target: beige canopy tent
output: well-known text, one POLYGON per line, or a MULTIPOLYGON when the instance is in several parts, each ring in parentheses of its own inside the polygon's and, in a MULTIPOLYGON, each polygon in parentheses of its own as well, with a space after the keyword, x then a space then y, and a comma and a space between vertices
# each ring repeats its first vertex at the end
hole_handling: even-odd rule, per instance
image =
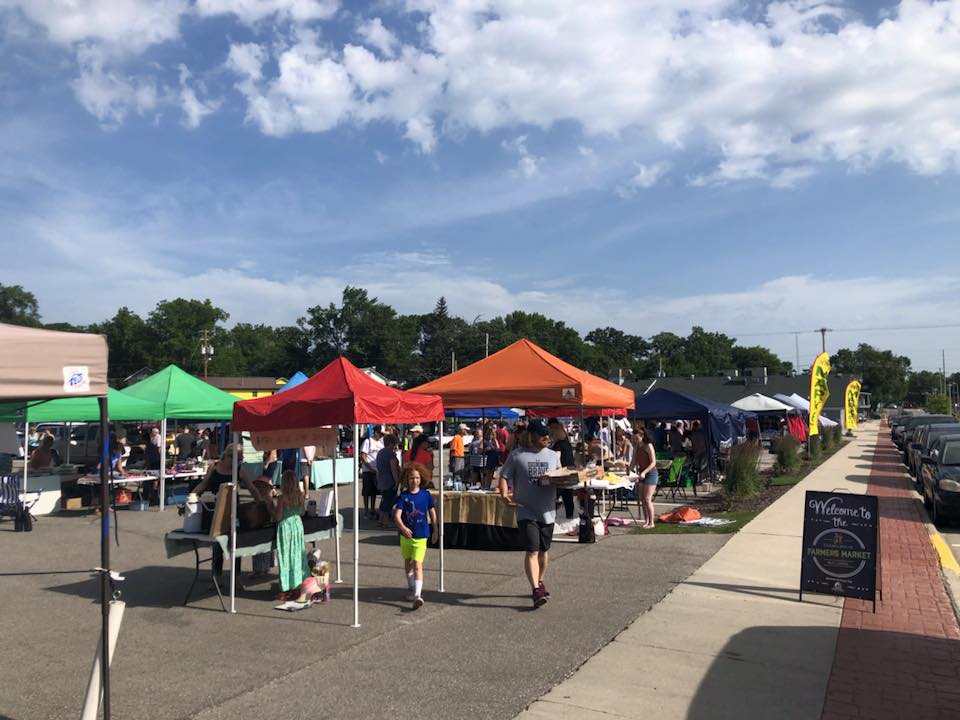
POLYGON ((107 395, 107 345, 104 337, 96 335, 44 330, 0 323, 0 397, 3 401, 26 400, 44 400, 54 398, 83 396, 102 397, 107 395))
MULTIPOLYGON (((104 336, 45 330, 0 323, 0 402, 22 402, 24 407, 56 398, 73 397, 97 397, 100 405, 101 436, 106 438, 108 424, 107 391, 108 348, 104 336)), ((102 630, 99 678, 94 686, 92 676, 84 711, 89 714, 88 708, 92 702, 94 715, 102 691, 103 719, 110 720, 109 664, 111 592, 109 566, 109 512, 102 512, 100 529, 101 557, 100 577, 102 630)), ((108 463, 101 462, 101 508, 109 507, 108 463)), ((27 455, 25 451, 24 463, 23 492, 27 491, 27 455)))

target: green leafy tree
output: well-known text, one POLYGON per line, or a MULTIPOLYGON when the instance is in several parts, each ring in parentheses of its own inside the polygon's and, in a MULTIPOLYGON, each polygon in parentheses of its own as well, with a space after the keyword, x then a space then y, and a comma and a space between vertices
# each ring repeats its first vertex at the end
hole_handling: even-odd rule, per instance
POLYGON ((925 405, 926 411, 931 414, 938 414, 947 415, 953 413, 952 404, 947 396, 939 393, 928 396, 925 405))
POLYGON ((661 371, 665 376, 689 374, 691 370, 685 358, 683 338, 671 332, 662 332, 650 337, 650 343, 651 349, 647 375, 656 377, 661 371))
POLYGON ((904 356, 896 356, 889 350, 880 350, 863 342, 854 350, 844 348, 831 356, 831 372, 862 376, 864 392, 871 392, 873 403, 901 402, 907 395, 907 381, 910 374, 910 359, 904 356))
POLYGON ((734 340, 722 333, 708 332, 699 326, 694 326, 683 343, 683 355, 690 368, 689 372, 696 375, 707 376, 714 375, 722 370, 733 366, 733 351, 734 340))
POLYGON ((26 290, 20 285, 7 286, 0 284, 0 322, 19 325, 32 326, 40 326, 40 317, 38 303, 32 292, 26 290))
POLYGON ((907 386, 907 396, 912 402, 925 407, 928 397, 940 394, 942 385, 942 378, 940 374, 932 371, 922 370, 910 374, 907 386))
POLYGON ((298 320, 298 326, 302 332, 312 361, 313 368, 318 369, 342 354, 358 366, 365 367, 373 366, 390 377, 403 379, 410 374, 413 352, 416 346, 416 323, 414 318, 399 316, 393 308, 369 296, 366 290, 347 286, 343 292, 340 307, 332 303, 325 307, 317 306, 307 309, 307 314, 298 320))
POLYGON ((208 330, 216 354, 217 343, 222 339, 220 324, 230 317, 225 311, 213 305, 209 299, 201 301, 178 298, 172 301, 162 300, 148 316, 146 322, 155 344, 150 355, 152 364, 157 370, 171 363, 190 373, 202 372, 202 356, 200 351, 203 331, 208 330))
POLYGON ((599 354, 599 359, 607 364, 606 369, 612 377, 620 369, 630 376, 637 377, 644 371, 651 345, 641 337, 626 333, 616 328, 608 327, 591 330, 585 337, 586 342, 592 345, 599 354))
POLYGON ((761 346, 734 346, 731 351, 732 366, 743 372, 746 368, 765 367, 770 375, 789 374, 793 369, 792 363, 781 359, 768 349, 761 346))
POLYGON ((155 336, 147 324, 138 314, 123 305, 110 320, 90 326, 89 331, 105 335, 108 345, 110 374, 118 380, 128 377, 138 371, 151 365, 151 351, 155 344, 155 336))

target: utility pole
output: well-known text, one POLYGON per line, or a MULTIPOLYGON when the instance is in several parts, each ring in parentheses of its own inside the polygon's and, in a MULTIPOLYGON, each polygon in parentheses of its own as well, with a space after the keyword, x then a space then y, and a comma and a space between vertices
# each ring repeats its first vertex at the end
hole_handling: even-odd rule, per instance
POLYGON ((489 357, 489 332, 488 332, 486 333, 485 334, 485 357, 489 357))
POLYGON ((795 333, 795 353, 796 363, 794 367, 794 373, 797 374, 800 372, 800 366, 799 343, 799 333, 795 333))
POLYGON ((941 394, 946 396, 946 385, 945 362, 945 349, 942 349, 942 390, 941 394))
POLYGON ((456 364, 455 351, 456 350, 452 350, 451 353, 451 372, 456 372, 457 368, 456 364))
POLYGON ((821 335, 822 343, 822 352, 826 352, 826 333, 832 330, 823 326, 819 331, 821 335))
POLYGON ((210 357, 213 355, 213 349, 209 342, 208 332, 205 328, 202 332, 203 336, 201 349, 201 353, 203 357, 203 361, 204 381, 206 381, 208 377, 208 365, 210 357))

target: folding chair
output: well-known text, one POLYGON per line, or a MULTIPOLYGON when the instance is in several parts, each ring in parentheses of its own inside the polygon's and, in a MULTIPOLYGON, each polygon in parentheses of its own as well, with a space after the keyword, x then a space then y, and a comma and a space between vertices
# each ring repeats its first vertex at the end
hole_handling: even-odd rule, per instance
POLYGON ((685 488, 683 484, 683 471, 686 460, 686 456, 679 456, 674 459, 670 466, 666 482, 659 484, 653 497, 660 493, 661 489, 670 493, 671 500, 675 500, 678 492, 682 495, 684 499, 687 499, 685 488))
MULTIPOLYGON (((25 514, 29 514, 32 507, 39 500, 41 495, 40 491, 32 492, 37 496, 30 502, 26 502, 25 498, 21 500, 21 487, 22 479, 20 475, 2 475, 0 479, 0 517, 12 517, 16 521, 25 514)), ((35 521, 34 517, 30 514, 30 520, 35 521)))

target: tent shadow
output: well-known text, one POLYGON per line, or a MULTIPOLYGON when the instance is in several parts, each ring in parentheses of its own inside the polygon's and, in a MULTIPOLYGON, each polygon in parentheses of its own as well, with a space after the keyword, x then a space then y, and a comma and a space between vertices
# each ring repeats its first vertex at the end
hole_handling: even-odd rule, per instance
MULTIPOLYGON (((123 600, 131 607, 148 607, 169 608, 183 606, 183 601, 193 579, 194 569, 185 567, 159 566, 147 566, 122 572, 125 579, 120 585, 123 600)), ((94 576, 83 581, 50 587, 50 591, 86 598, 93 602, 99 602, 99 580, 94 576)), ((190 603, 209 597, 215 597, 215 590, 207 588, 212 584, 210 571, 202 569, 190 597, 190 603)), ((268 590, 255 589, 243 592, 243 597, 273 599, 268 590)), ((228 591, 229 575, 224 573, 221 590, 226 598, 228 591)))
MULTIPOLYGON (((423 593, 424 600, 428 604, 472 608, 489 608, 522 612, 534 611, 532 604, 528 605, 530 598, 528 594, 486 595, 475 595, 448 591, 442 592, 426 589, 423 593), (496 599, 513 600, 525 603, 523 606, 506 603, 491 602, 496 599)), ((413 613, 410 602, 405 599, 406 589, 394 586, 389 587, 360 587, 360 602, 396 608, 407 613, 413 613)))
POLYGON ((765 586, 754 586, 734 584, 698 582, 694 581, 684 581, 682 584, 749 595, 757 596, 794 602, 798 602, 799 590, 797 587, 787 588, 781 588, 765 586))
MULTIPOLYGON (((757 717, 757 707, 767 708, 769 716, 787 719, 845 715, 846 703, 866 704, 875 709, 884 704, 877 687, 870 686, 872 676, 862 669, 863 658, 872 658, 879 667, 896 667, 898 682, 909 688, 931 680, 925 665, 912 666, 908 658, 957 658, 957 641, 901 633, 821 627, 758 626, 747 629, 732 637, 713 659, 697 689, 686 716, 688 720, 714 720, 720 717, 757 717), (842 697, 847 688, 834 687, 830 682, 831 668, 859 677, 863 685, 853 689, 854 698, 842 697)), ((937 717, 939 711, 952 714, 956 709, 953 694, 925 693, 924 713, 910 714, 904 717, 937 717)))

